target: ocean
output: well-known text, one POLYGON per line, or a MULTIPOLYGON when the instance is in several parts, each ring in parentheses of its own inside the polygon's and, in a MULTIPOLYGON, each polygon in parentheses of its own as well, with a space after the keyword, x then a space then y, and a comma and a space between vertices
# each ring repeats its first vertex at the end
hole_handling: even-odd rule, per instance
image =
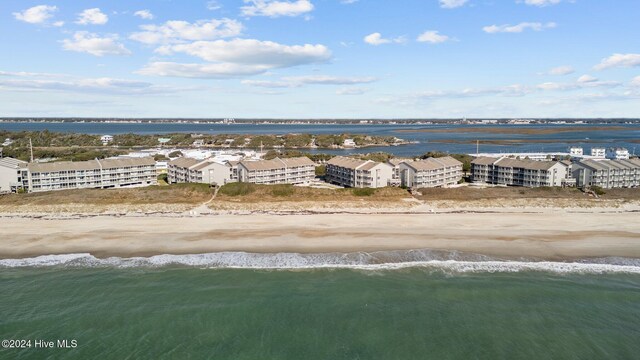
POLYGON ((39 131, 72 132, 92 134, 108 134, 112 135, 125 133, 148 134, 188 133, 227 134, 283 134, 292 133, 337 134, 346 133, 385 136, 394 136, 419 143, 393 147, 371 147, 355 149, 333 150, 321 149, 308 151, 344 155, 382 151, 401 156, 416 156, 432 151, 472 154, 476 152, 476 140, 480 140, 480 152, 567 152, 570 146, 583 146, 587 151, 592 147, 625 147, 632 153, 640 152, 640 131, 637 124, 615 124, 622 129, 601 131, 586 130, 582 128, 592 125, 573 125, 577 131, 549 134, 503 134, 459 132, 436 133, 422 132, 403 132, 399 130, 416 130, 428 128, 463 130, 470 127, 498 127, 531 129, 530 128, 542 129, 571 126, 571 125, 402 125, 395 124, 383 125, 364 124, 360 125, 328 125, 224 124, 164 123, 107 123, 87 122, 83 123, 23 122, 0 122, 0 130, 17 131, 39 131), (505 145, 482 143, 489 140, 515 140, 527 140, 527 142, 505 145))
POLYGON ((228 253, 125 259, 98 259, 86 254, 51 256, 18 260, 0 260, 0 338, 33 340, 30 348, 0 350, 1 359, 438 359, 638 359, 640 344, 640 259, 594 259, 568 263, 497 259, 452 253, 395 252, 372 254, 262 254, 228 253), (47 349, 32 346, 37 341, 75 340, 76 347, 47 349))

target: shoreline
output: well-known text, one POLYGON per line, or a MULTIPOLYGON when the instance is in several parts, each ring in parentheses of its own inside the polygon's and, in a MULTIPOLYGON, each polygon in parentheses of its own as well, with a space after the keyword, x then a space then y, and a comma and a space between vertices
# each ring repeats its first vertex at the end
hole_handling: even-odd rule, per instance
POLYGON ((597 212, 575 213, 544 212, 540 213, 471 213, 351 214, 274 215, 268 214, 193 216, 97 216, 89 218, 47 219, 36 219, 24 217, 1 218, 0 238, 4 239, 0 259, 33 257, 43 255, 87 253, 99 258, 151 256, 169 254, 179 255, 224 252, 272 253, 345 253, 425 249, 443 251, 456 251, 491 256, 539 258, 545 260, 560 260, 594 257, 619 257, 640 258, 640 226, 635 212, 601 213, 597 212))

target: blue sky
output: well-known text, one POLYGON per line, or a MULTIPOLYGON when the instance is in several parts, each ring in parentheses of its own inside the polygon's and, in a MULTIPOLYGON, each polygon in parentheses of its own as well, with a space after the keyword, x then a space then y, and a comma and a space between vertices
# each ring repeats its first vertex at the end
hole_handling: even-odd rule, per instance
POLYGON ((634 0, 354 0, 157 0, 97 1, 51 0, 47 1, 3 0, 0 9, 0 116, 159 117, 391 118, 530 117, 640 117, 640 26, 638 20, 640 1, 634 0))

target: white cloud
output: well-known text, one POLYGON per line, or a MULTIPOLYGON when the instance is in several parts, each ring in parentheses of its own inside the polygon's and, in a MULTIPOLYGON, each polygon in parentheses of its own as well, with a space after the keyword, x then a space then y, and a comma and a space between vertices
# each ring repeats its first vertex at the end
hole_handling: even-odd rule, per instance
POLYGON ((555 5, 561 2, 561 0, 524 0, 524 3, 527 5, 542 7, 551 5, 555 5))
POLYGON ((549 70, 548 74, 551 75, 560 75, 560 76, 574 73, 576 71, 570 66, 559 66, 549 70))
POLYGON ((66 39, 62 41, 64 50, 87 53, 99 57, 107 55, 130 55, 131 53, 124 45, 118 42, 118 35, 108 35, 101 38, 99 35, 83 31, 74 32, 73 39, 66 39))
POLYGON ((212 63, 191 63, 157 62, 149 64, 137 72, 144 75, 183 77, 194 78, 229 78, 260 74, 264 74, 269 70, 330 61, 331 53, 327 46, 310 44, 289 46, 269 41, 262 41, 251 39, 235 39, 228 41, 224 40, 210 41, 199 41, 187 44, 168 45, 160 47, 155 51, 164 54, 170 54, 178 52, 201 58, 212 63))
POLYGON ((377 78, 373 77, 341 77, 325 75, 308 75, 306 76, 296 76, 284 77, 281 79, 276 81, 260 80, 244 80, 240 83, 247 85, 258 87, 273 88, 285 88, 300 87, 306 85, 352 85, 369 83, 377 81, 377 78))
POLYGON ((550 91, 569 91, 590 88, 610 88, 617 87, 623 85, 619 82, 615 81, 601 81, 588 75, 584 75, 575 82, 561 83, 552 82, 548 82, 537 85, 537 89, 541 90, 550 91))
POLYGON ((241 80, 241 84, 255 87, 270 88, 287 88, 296 87, 299 85, 286 81, 281 81, 261 80, 241 80))
POLYGON ((159 49, 160 53, 168 54, 177 52, 195 56, 207 61, 213 62, 232 63, 250 65, 262 65, 273 68, 289 67, 298 65, 325 62, 331 58, 331 53, 327 46, 306 44, 289 46, 270 41, 261 41, 253 39, 235 39, 231 40, 199 41, 187 44, 167 45, 159 49))
POLYGON ((314 9, 314 5, 308 0, 287 1, 267 0, 244 0, 245 3, 251 5, 243 6, 241 8, 242 15, 250 17, 253 16, 263 16, 272 17, 291 16, 289 17, 298 16, 310 12, 314 9))
POLYGON ((65 22, 63 21, 57 21, 52 24, 52 25, 56 27, 60 27, 64 26, 65 22))
POLYGON ((53 17, 53 14, 59 9, 55 6, 43 5, 38 5, 25 10, 21 12, 14 12, 13 15, 17 20, 25 22, 32 24, 43 24, 49 19, 53 17))
POLYGON ((446 9, 457 8, 463 6, 469 0, 439 0, 440 6, 442 8, 448 8, 446 9))
POLYGON ((368 91, 370 89, 366 88, 343 88, 336 90, 336 94, 339 95, 361 95, 368 91))
POLYGON ((375 46, 388 43, 404 43, 407 41, 405 37, 402 36, 391 39, 383 38, 381 34, 377 32, 368 35, 363 38, 364 42, 375 46))
POLYGON ((352 4, 357 2, 360 0, 341 0, 340 2, 343 4, 352 4))
POLYGON ((211 0, 206 3, 206 8, 209 10, 214 11, 222 8, 223 6, 216 0, 211 0))
POLYGON ((167 93, 173 93, 177 91, 195 89, 193 88, 182 88, 157 85, 151 83, 138 81, 103 77, 104 78, 81 78, 69 75, 61 74, 45 74, 22 72, 4 72, 0 71, 0 74, 10 78, 6 79, 0 79, 0 89, 10 89, 13 91, 55 91, 89 93, 120 94, 138 94, 136 95, 167 93))
POLYGON ((93 8, 87 9, 78 14, 78 18, 76 22, 77 24, 86 25, 105 25, 108 21, 108 16, 102 12, 99 8, 93 8))
POLYGON ((631 82, 631 86, 638 87, 640 87, 640 76, 636 76, 631 82))
POLYGON ((190 64, 170 62, 154 62, 137 71, 138 74, 150 76, 180 77, 189 78, 232 78, 265 73, 270 67, 262 65, 249 65, 228 63, 202 64, 188 63, 190 64))
POLYGON ((590 83, 598 81, 598 79, 590 75, 586 74, 581 76, 577 79, 578 84, 579 83, 590 83))
POLYGON ((135 12, 134 15, 135 16, 139 17, 146 20, 151 20, 155 17, 154 16, 150 11, 151 10, 144 9, 146 10, 140 10, 135 12))
POLYGON ((146 44, 160 44, 173 43, 185 41, 212 40, 240 35, 243 29, 243 25, 239 22, 231 19, 224 18, 222 19, 201 20, 191 23, 184 21, 168 21, 161 25, 143 25, 139 28, 144 31, 133 33, 129 38, 146 44))
POLYGON ((434 30, 430 30, 425 32, 418 36, 417 41, 420 42, 427 42, 432 44, 436 44, 445 42, 451 40, 451 38, 450 37, 445 35, 439 34, 439 32, 434 30))
POLYGON ((492 25, 483 27, 483 31, 490 34, 501 33, 520 33, 528 29, 535 31, 541 31, 545 29, 555 28, 557 26, 556 23, 551 22, 547 23, 533 22, 525 22, 514 25, 507 24, 503 25, 492 25))
POLYGON ((611 56, 602 60, 599 64, 594 67, 595 70, 602 70, 615 67, 635 67, 640 66, 640 54, 615 54, 611 56))

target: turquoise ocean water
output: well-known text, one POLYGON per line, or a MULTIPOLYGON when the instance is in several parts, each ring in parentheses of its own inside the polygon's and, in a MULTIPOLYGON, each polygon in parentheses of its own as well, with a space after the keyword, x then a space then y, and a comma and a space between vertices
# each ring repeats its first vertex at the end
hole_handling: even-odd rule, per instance
MULTIPOLYGON (((316 265, 330 262, 326 256, 253 255, 228 253, 202 256, 123 260, 119 259, 98 260, 87 255, 19 260, 0 260, 0 339, 76 340, 76 348, 34 349, 0 349, 2 359, 424 359, 640 359, 640 267, 637 260, 618 259, 617 264, 510 262, 477 259, 416 261, 380 263, 380 257, 334 255, 334 266, 316 265), (246 266, 249 259, 256 266, 246 266), (241 264, 245 268, 228 268, 241 264)), ((386 260, 399 256, 391 253, 386 260)))

